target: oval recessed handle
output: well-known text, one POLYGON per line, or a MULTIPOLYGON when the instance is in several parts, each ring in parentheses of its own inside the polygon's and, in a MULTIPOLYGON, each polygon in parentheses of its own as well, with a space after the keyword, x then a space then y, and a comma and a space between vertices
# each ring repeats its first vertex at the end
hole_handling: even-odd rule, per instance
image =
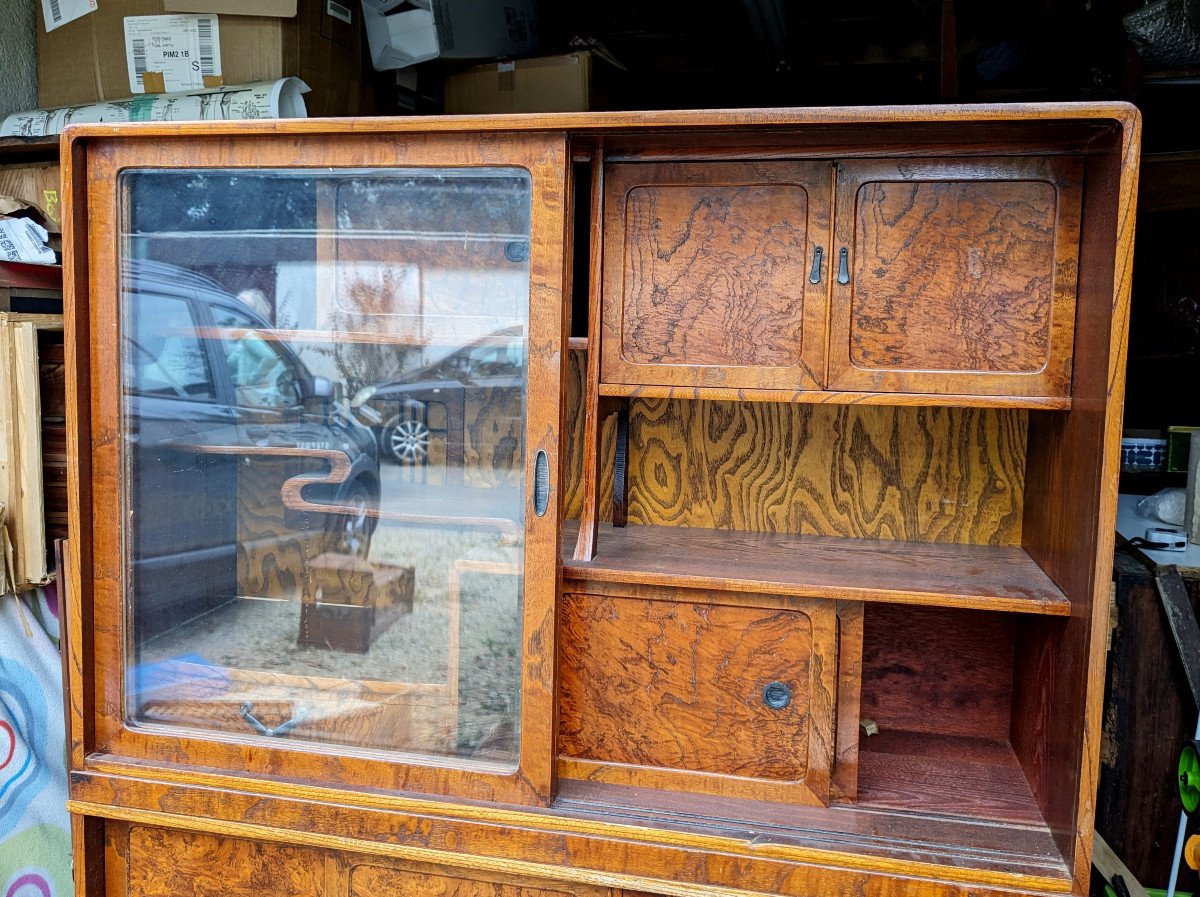
POLYGON ((535 461, 534 484, 534 508, 537 516, 544 516, 547 509, 550 489, 548 465, 548 459, 545 450, 539 450, 535 461))
POLYGON ((809 278, 810 284, 819 284, 821 277, 822 260, 823 250, 821 246, 816 246, 814 250, 812 267, 809 278))
POLYGON ((848 284, 850 279, 848 268, 848 249, 844 247, 839 250, 839 265, 837 279, 838 284, 848 284))
POLYGON ((774 681, 763 687, 762 698, 764 703, 769 707, 773 709, 782 709, 788 706, 791 701, 791 692, 789 687, 785 683, 778 681, 774 681))

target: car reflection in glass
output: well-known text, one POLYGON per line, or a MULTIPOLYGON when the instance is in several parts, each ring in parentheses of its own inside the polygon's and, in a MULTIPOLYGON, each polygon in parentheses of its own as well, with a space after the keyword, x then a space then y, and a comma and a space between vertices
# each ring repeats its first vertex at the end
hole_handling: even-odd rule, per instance
POLYGON ((468 399, 487 390, 500 390, 503 394, 492 397, 503 407, 514 411, 509 420, 519 423, 524 419, 520 400, 525 388, 525 332, 520 326, 496 331, 448 354, 436 362, 396 379, 364 387, 354 395, 350 405, 359 413, 379 422, 375 429, 382 458, 397 464, 419 466, 428 463, 433 439, 445 438, 447 470, 461 472, 465 443, 464 420, 468 399))
POLYGON ((209 278, 166 264, 138 260, 125 267, 126 331, 124 335, 126 458, 130 487, 132 582, 139 634, 145 638, 182 624, 237 597, 296 597, 302 584, 304 558, 330 551, 366 558, 377 521, 373 515, 381 497, 378 457, 374 434, 351 415, 327 378, 314 376, 266 319, 209 278), (301 506, 283 500, 283 484, 296 476, 326 473, 334 453, 343 453, 350 469, 338 483, 306 485, 301 506), (337 505, 338 514, 312 510, 312 505, 337 505), (276 594, 248 595, 247 588, 276 594))

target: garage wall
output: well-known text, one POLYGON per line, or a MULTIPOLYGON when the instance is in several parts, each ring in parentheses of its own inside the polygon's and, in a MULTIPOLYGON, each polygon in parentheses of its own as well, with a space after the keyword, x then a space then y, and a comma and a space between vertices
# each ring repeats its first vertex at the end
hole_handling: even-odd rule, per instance
POLYGON ((36 48, 36 0, 0 0, 0 22, 5 23, 0 29, 0 119, 12 112, 36 107, 37 81, 36 48))

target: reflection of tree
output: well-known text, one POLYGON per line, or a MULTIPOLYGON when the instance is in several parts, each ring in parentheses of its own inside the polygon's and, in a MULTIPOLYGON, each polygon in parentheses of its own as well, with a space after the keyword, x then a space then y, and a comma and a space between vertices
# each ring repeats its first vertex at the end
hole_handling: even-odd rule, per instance
MULTIPOLYGON (((390 333, 391 320, 386 316, 403 307, 400 292, 404 278, 402 272, 386 269, 378 284, 352 277, 337 278, 339 290, 345 288, 345 294, 332 304, 330 323, 335 331, 390 333)), ((332 360, 350 395, 364 386, 396 379, 411 367, 410 363, 421 350, 419 334, 410 334, 401 341, 355 342, 337 342, 332 348, 332 360)))

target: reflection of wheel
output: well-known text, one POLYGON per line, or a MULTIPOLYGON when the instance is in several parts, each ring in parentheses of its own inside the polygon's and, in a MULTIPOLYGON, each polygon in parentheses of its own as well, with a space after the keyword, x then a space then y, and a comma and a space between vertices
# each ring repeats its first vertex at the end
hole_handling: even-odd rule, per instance
POLYGON ((382 448, 391 459, 401 464, 414 465, 423 464, 428 456, 431 434, 428 425, 421 419, 410 418, 403 420, 395 420, 384 428, 382 436, 382 448))
POLYGON ((353 483, 345 497, 336 503, 347 506, 347 512, 330 515, 327 527, 331 551, 340 554, 356 556, 365 560, 368 556, 375 522, 368 512, 376 506, 376 502, 366 484, 360 480, 353 483))

